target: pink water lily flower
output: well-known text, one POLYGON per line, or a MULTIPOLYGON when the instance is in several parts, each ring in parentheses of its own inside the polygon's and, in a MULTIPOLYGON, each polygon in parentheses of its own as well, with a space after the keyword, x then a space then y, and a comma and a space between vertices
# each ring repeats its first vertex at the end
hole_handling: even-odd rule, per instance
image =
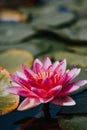
POLYGON ((62 62, 56 61, 52 64, 51 60, 50 60, 47 56, 43 62, 42 63, 39 59, 35 59, 33 66, 33 70, 29 69, 27 66, 23 65, 22 64, 23 73, 18 71, 16 75, 10 75, 11 79, 17 84, 11 86, 7 88, 7 91, 12 94, 15 94, 26 97, 24 101, 19 105, 18 110, 24 110, 32 108, 42 103, 47 103, 49 102, 57 105, 68 106, 75 105, 75 101, 70 97, 70 94, 76 91, 81 87, 86 84, 87 84, 87 80, 82 80, 74 82, 73 83, 73 79, 75 79, 80 72, 80 69, 76 68, 74 68, 70 70, 66 70, 66 60, 65 58, 62 62))

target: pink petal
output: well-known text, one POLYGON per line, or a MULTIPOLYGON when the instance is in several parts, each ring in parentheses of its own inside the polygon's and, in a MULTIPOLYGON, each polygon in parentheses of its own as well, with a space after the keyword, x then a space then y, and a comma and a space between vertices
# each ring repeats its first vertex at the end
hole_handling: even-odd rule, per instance
POLYGON ((41 67, 37 62, 34 67, 34 72, 37 74, 41 71, 41 67))
POLYGON ((25 110, 30 109, 39 105, 40 104, 41 104, 40 100, 37 98, 26 98, 19 106, 17 110, 21 111, 25 110))
POLYGON ((77 85, 81 87, 87 84, 87 80, 81 80, 76 82, 75 81, 75 85, 77 85))
POLYGON ((24 65, 22 65, 22 69, 23 69, 25 76, 26 74, 27 79, 34 80, 34 77, 35 73, 30 69, 26 66, 24 65))
POLYGON ((37 58, 34 62, 34 64, 33 69, 35 73, 41 72, 40 71, 42 66, 42 62, 38 59, 37 58))
POLYGON ((6 91, 9 93, 22 96, 27 97, 39 97, 31 91, 27 89, 25 89, 19 86, 13 86, 11 87, 6 88, 6 91))
POLYGON ((22 78, 26 80, 27 80, 26 75, 25 77, 24 73, 16 71, 17 76, 22 78))
POLYGON ((42 97, 42 98, 47 96, 47 92, 43 89, 39 89, 39 88, 32 87, 31 90, 33 92, 40 97, 42 97))
POLYGON ((75 77, 79 75, 77 74, 79 74, 81 69, 74 68, 74 69, 69 70, 69 72, 67 74, 67 78, 65 80, 64 84, 66 84, 70 82, 75 78, 77 78, 75 77))
POLYGON ((43 62, 43 68, 48 69, 49 66, 52 65, 51 61, 47 56, 43 62))
POLYGON ((61 85, 59 84, 63 85, 66 79, 66 73, 57 81, 56 82, 57 85, 61 85))
POLYGON ((68 86, 63 89, 59 95, 59 96, 63 96, 68 95, 76 91, 80 88, 80 86, 73 84, 72 84, 68 86))
POLYGON ((29 89, 30 85, 29 82, 26 80, 20 77, 10 74, 11 79, 16 83, 23 87, 24 86, 28 87, 29 89))
POLYGON ((29 94, 27 90, 23 89, 24 88, 17 86, 13 86, 15 87, 10 87, 6 88, 6 91, 9 93, 17 95, 25 96, 25 97, 29 96, 29 94))
POLYGON ((57 73, 59 73, 59 75, 63 75, 65 73, 66 67, 66 59, 63 60, 63 61, 59 63, 59 64, 56 68, 54 72, 54 74, 57 73))
POLYGON ((7 87, 5 90, 9 93, 17 95, 20 95, 17 93, 21 90, 25 90, 21 87, 19 86, 13 86, 11 87, 7 87))
POLYGON ((65 87, 63 87, 65 88, 61 90, 63 91, 61 91, 60 96, 64 96, 72 93, 76 91, 80 88, 86 84, 87 84, 87 80, 82 80, 75 82, 65 87))
POLYGON ((49 75, 50 73, 50 78, 53 74, 53 73, 57 67, 58 67, 59 63, 57 60, 53 65, 50 65, 46 71, 49 75))
POLYGON ((58 95, 62 88, 62 86, 60 85, 58 86, 57 86, 51 89, 50 90, 48 93, 48 95, 53 96, 54 96, 54 97, 58 95))
POLYGON ((52 66, 52 70, 50 71, 54 72, 57 67, 58 67, 59 63, 57 60, 55 63, 54 61, 54 64, 52 66))
POLYGON ((30 80, 29 83, 30 85, 37 88, 41 88, 41 84, 38 84, 43 80, 39 81, 41 80, 36 81, 30 80))
POLYGON ((52 100, 51 103, 55 104, 56 105, 67 106, 71 106, 76 104, 74 100, 70 97, 68 96, 64 96, 66 97, 59 97, 52 100))
POLYGON ((40 98, 41 103, 45 103, 49 102, 53 100, 54 96, 49 97, 48 95, 48 97, 40 98))
POLYGON ((48 90, 52 88, 53 87, 53 83, 51 79, 49 78, 47 78, 42 81, 42 85, 43 89, 48 90))
POLYGON ((52 65, 50 65, 47 69, 46 71, 45 69, 45 72, 50 73, 52 73, 52 65))

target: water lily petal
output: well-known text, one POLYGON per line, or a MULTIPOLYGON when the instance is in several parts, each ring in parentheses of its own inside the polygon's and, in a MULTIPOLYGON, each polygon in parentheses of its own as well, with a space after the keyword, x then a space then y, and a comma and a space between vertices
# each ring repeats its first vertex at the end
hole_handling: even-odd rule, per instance
POLYGON ((25 76, 26 74, 27 79, 34 80, 34 77, 35 73, 30 69, 26 66, 24 65, 22 65, 22 69, 23 69, 25 76))
POLYGON ((72 93, 76 91, 80 88, 80 86, 73 84, 68 86, 66 87, 68 88, 63 89, 59 95, 60 96, 64 96, 72 93))
POLYGON ((10 74, 11 79, 16 83, 23 86, 30 87, 30 85, 28 81, 20 77, 16 76, 12 74, 10 74))
POLYGON ((54 72, 54 74, 57 73, 60 75, 63 75, 65 73, 66 67, 66 59, 63 60, 63 61, 59 63, 59 64, 56 68, 54 72))
POLYGON ((48 93, 48 95, 53 96, 54 96, 54 97, 58 95, 62 88, 62 86, 60 85, 58 86, 57 86, 51 89, 50 90, 48 93))
POLYGON ((48 69, 49 66, 52 65, 51 61, 47 56, 43 62, 43 68, 48 69))
POLYGON ((46 91, 43 89, 33 87, 32 86, 31 91, 37 95, 42 98, 43 96, 43 98, 47 96, 47 91, 46 91))
POLYGON ((40 98, 41 103, 46 103, 52 101, 54 98, 54 96, 49 97, 48 95, 48 97, 40 98))
POLYGON ((51 72, 52 70, 52 74, 57 67, 58 67, 59 63, 59 61, 58 61, 54 62, 54 64, 52 65, 52 69, 51 72))
POLYGON ((33 108, 39 105, 40 103, 41 105, 41 101, 37 98, 26 98, 19 106, 17 110, 21 111, 33 108))
POLYGON ((70 82, 76 77, 77 77, 81 70, 82 69, 73 68, 75 69, 72 69, 67 72, 67 76, 65 80, 64 84, 66 84, 70 82))
POLYGON ((63 85, 66 79, 66 75, 67 77, 66 73, 63 75, 62 76, 57 82, 56 80, 56 82, 57 85, 61 85, 59 84, 63 85))
POLYGON ((80 88, 86 84, 87 84, 87 80, 81 80, 76 82, 75 82, 67 86, 61 91, 60 96, 64 96, 68 94, 70 94, 76 91, 80 88))
POLYGON ((9 93, 22 96, 29 96, 29 94, 27 90, 22 88, 22 87, 17 86, 14 86, 6 88, 6 91, 9 93))
POLYGON ((28 89, 25 89, 20 86, 14 86, 6 88, 6 91, 9 93, 22 96, 27 97, 38 97, 38 96, 28 89))
POLYGON ((18 95, 18 92, 23 89, 24 90, 21 86, 14 86, 10 87, 7 87, 5 90, 9 93, 13 94, 18 95))
POLYGON ((45 68, 43 68, 43 64, 39 59, 35 59, 33 67, 33 71, 37 74, 38 72, 41 73, 45 72, 45 68))
POLYGON ((87 80, 79 80, 81 81, 77 81, 73 84, 80 86, 81 87, 87 84, 87 80))
POLYGON ((33 69, 34 72, 36 73, 40 72, 42 66, 42 62, 38 59, 37 58, 34 62, 33 69))
POLYGON ((49 89, 53 88, 53 81, 49 78, 47 78, 42 81, 42 86, 45 90, 49 90, 49 89))
POLYGON ((59 97, 52 100, 51 103, 55 104, 56 105, 67 106, 71 106, 76 104, 74 100, 70 97, 68 96, 64 96, 66 97, 59 97))
POLYGON ((16 72, 17 76, 22 78, 26 80, 27 80, 26 75, 25 77, 24 73, 17 71, 16 72))

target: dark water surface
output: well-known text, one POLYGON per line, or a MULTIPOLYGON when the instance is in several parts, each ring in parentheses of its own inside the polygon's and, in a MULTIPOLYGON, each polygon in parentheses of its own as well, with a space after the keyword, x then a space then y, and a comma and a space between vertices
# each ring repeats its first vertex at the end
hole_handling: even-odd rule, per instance
POLYGON ((60 107, 56 106, 51 104, 50 107, 50 112, 52 119, 45 119, 44 116, 42 109, 43 111, 43 105, 41 105, 37 107, 30 110, 22 111, 20 112, 15 110, 15 111, 5 115, 1 116, 0 117, 0 130, 25 130, 30 129, 28 130, 32 129, 32 130, 36 128, 39 130, 40 129, 42 130, 43 127, 43 130, 47 129, 48 130, 48 129, 52 130, 50 129, 57 130, 55 129, 59 127, 57 122, 58 122, 56 117, 57 117, 56 115, 60 109, 60 107), (23 125, 23 129, 22 127, 23 125))

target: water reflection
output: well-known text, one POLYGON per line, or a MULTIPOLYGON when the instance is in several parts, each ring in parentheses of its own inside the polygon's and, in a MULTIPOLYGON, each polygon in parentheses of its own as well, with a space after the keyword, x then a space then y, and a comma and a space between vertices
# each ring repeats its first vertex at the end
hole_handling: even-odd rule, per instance
POLYGON ((24 119, 20 121, 22 122, 22 125, 20 126, 19 130, 63 130, 59 127, 59 125, 58 125, 58 120, 53 118, 53 119, 47 119, 47 120, 45 118, 30 118, 30 119, 27 119, 27 122, 25 118, 25 122, 24 119), (23 123, 24 122, 24 123, 23 123))

